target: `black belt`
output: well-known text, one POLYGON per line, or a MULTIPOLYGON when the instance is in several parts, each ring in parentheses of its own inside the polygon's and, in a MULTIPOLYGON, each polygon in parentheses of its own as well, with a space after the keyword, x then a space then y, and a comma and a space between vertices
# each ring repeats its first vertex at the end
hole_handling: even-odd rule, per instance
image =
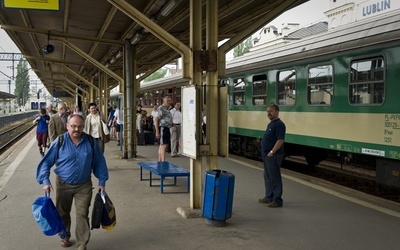
POLYGON ((173 124, 173 126, 180 126, 182 124, 173 124))

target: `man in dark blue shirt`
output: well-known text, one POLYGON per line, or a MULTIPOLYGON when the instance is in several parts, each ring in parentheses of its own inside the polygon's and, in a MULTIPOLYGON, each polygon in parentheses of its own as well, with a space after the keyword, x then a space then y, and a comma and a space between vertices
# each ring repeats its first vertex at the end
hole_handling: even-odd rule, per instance
POLYGON ((282 194, 283 190, 280 169, 284 154, 284 143, 286 128, 284 123, 279 119, 279 106, 272 104, 267 109, 267 115, 271 122, 268 125, 261 142, 261 152, 263 160, 264 168, 265 192, 265 196, 258 201, 261 203, 268 203, 270 208, 280 207, 283 205, 282 194))
POLYGON ((76 233, 77 249, 85 249, 90 238, 89 213, 89 208, 92 197, 92 184, 91 177, 92 171, 98 179, 98 190, 105 190, 105 184, 108 179, 108 171, 105 159, 96 140, 90 140, 88 135, 83 133, 84 123, 83 117, 77 114, 73 114, 68 117, 67 126, 68 131, 62 135, 62 143, 59 143, 60 137, 58 137, 51 145, 47 153, 38 165, 36 178, 39 183, 44 185, 43 189, 47 192, 53 191, 53 187, 49 179, 51 166, 56 165, 54 171, 56 175, 56 206, 59 213, 65 224, 67 232, 67 237, 61 241, 61 247, 68 247, 72 245, 69 240, 71 235, 70 231, 71 223, 71 219, 70 214, 73 201, 75 198, 76 216, 76 233))
POLYGON ((50 120, 50 116, 46 114, 46 109, 40 109, 40 114, 35 118, 34 123, 35 125, 37 122, 36 137, 38 143, 39 151, 42 157, 44 156, 47 145, 48 135, 48 124, 50 120))

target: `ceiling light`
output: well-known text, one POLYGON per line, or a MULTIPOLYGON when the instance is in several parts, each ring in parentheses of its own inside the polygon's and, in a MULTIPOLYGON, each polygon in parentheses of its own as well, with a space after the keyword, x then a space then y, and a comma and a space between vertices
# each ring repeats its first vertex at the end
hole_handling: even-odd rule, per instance
POLYGON ((116 59, 116 57, 112 57, 110 60, 110 62, 111 64, 115 63, 116 59))
POLYGON ((131 42, 132 45, 136 44, 141 38, 142 36, 142 34, 138 33, 136 33, 135 36, 132 37, 131 42))
POLYGON ((118 52, 115 57, 117 58, 115 59, 118 59, 122 57, 122 51, 118 51, 118 52))
POLYGON ((181 1, 182 0, 170 0, 161 10, 160 14, 165 17, 166 16, 168 16, 177 6, 181 1))

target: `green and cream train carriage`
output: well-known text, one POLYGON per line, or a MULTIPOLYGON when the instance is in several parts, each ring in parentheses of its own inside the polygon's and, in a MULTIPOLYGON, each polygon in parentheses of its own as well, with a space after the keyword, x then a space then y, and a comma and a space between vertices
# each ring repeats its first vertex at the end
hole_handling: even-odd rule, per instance
MULTIPOLYGON (((275 103, 280 104, 280 116, 287 126, 286 142, 285 146, 287 155, 304 155, 310 165, 315 165, 330 155, 339 155, 354 162, 370 166, 377 169, 377 182, 400 187, 400 11, 394 11, 390 13, 334 29, 324 33, 280 46, 268 47, 250 52, 227 63, 226 77, 219 80, 229 86, 229 110, 228 115, 229 147, 230 153, 256 158, 261 156, 259 143, 268 122, 266 111, 268 104, 275 103)), ((189 83, 179 74, 141 84, 141 92, 138 97, 139 102, 150 111, 154 105, 160 105, 162 96, 169 95, 174 101, 180 101, 181 97, 180 86, 189 83)))
POLYGON ((400 13, 396 11, 389 15, 352 24, 278 47, 272 47, 256 50, 228 62, 227 67, 227 76, 223 81, 230 86, 229 95, 229 138, 230 152, 252 157, 260 156, 259 143, 268 122, 266 110, 268 104, 275 103, 280 106, 280 116, 287 126, 286 151, 289 155, 304 155, 310 165, 314 165, 324 159, 329 152, 339 152, 350 159, 366 159, 371 166, 377 167, 377 177, 380 182, 400 186, 399 172, 400 168, 400 13))

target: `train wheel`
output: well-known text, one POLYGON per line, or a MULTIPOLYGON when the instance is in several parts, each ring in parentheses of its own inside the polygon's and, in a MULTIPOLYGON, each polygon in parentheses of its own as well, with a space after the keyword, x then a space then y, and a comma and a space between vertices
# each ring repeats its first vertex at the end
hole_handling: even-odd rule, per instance
POLYGON ((313 149, 313 151, 309 153, 305 154, 305 156, 308 166, 313 167, 314 167, 319 164, 319 163, 327 158, 327 154, 324 150, 320 149, 313 149))

